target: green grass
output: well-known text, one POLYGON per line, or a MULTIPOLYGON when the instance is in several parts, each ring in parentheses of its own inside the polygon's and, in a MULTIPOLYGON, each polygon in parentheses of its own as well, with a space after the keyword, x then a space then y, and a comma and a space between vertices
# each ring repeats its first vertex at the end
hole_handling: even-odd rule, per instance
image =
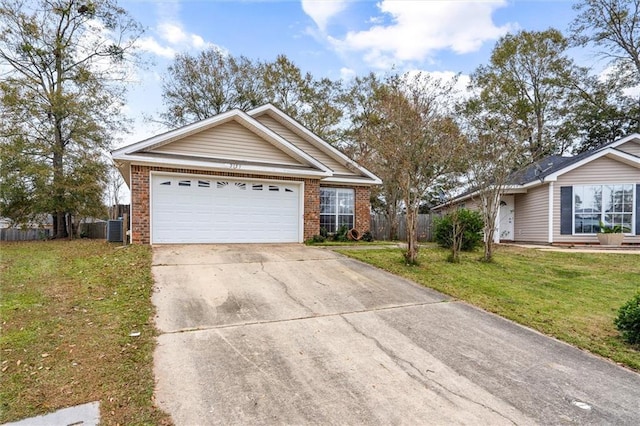
POLYGON ((171 424, 169 417, 153 405, 153 354, 156 332, 152 317, 154 312, 150 299, 152 287, 150 246, 131 246, 124 248, 96 240, 3 243, 0 247, 0 312, 1 322, 0 345, 0 423, 50 412, 60 408, 98 400, 101 404, 102 424, 171 424), (140 331, 140 337, 128 336, 134 331, 140 331))
POLYGON ((356 250, 337 250, 343 254, 366 262, 497 314, 579 347, 608 358, 633 369, 640 370, 640 348, 631 346, 623 342, 613 324, 618 309, 640 290, 640 256, 633 254, 596 254, 551 252, 511 247, 501 247, 497 250, 494 263, 479 262, 480 252, 461 254, 462 263, 454 264, 445 261, 450 251, 435 247, 422 248, 419 255, 420 266, 405 266, 400 249, 356 250))

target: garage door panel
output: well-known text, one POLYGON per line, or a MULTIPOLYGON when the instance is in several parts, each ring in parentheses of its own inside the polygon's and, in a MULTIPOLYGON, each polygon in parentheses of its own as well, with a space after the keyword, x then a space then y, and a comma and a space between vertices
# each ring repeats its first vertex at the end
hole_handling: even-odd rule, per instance
POLYGON ((298 242, 300 238, 300 186, 275 182, 195 178, 191 176, 174 176, 152 175, 152 238, 154 243, 169 243, 246 242, 298 242))

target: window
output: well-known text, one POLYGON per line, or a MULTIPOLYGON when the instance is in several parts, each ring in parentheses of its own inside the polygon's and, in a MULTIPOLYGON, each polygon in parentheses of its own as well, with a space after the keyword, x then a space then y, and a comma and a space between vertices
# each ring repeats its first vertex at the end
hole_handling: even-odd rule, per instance
POLYGON ((332 233, 336 232, 342 226, 346 226, 350 230, 354 225, 355 197, 353 189, 333 188, 320 188, 320 224, 321 228, 325 228, 327 232, 332 233))
POLYGON ((593 234, 599 232, 601 222, 608 227, 619 225, 628 233, 633 232, 634 204, 634 184, 611 184, 607 185, 586 185, 573 187, 573 202, 574 234, 593 234))

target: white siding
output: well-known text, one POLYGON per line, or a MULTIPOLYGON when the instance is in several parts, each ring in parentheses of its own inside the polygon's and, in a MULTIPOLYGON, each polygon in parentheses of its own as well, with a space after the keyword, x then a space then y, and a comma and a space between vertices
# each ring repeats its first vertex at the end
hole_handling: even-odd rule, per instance
POLYGON ((300 163, 285 153, 235 121, 231 121, 192 135, 179 140, 154 149, 153 151, 174 154, 213 158, 291 165, 300 165, 300 163))
POLYGON ((633 155, 640 156, 640 143, 639 143, 635 141, 630 141, 617 147, 616 149, 629 153, 633 155))
POLYGON ((526 194, 515 194, 515 205, 514 228, 516 241, 548 243, 548 224, 549 184, 530 189, 526 194))
MULTIPOLYGON (((583 166, 573 170, 559 177, 557 182, 554 185, 554 197, 553 226, 554 242, 598 243, 597 236, 565 235, 560 235, 560 186, 566 186, 592 184, 625 183, 636 184, 640 183, 640 170, 636 168, 606 157, 601 157, 583 166)), ((640 243, 640 236, 626 236, 624 241, 631 243, 640 243)), ((640 212, 635 212, 636 216, 640 212)), ((637 198, 640 194, 636 194, 637 198)))
POLYGON ((314 145, 304 139, 273 118, 266 114, 262 114, 255 119, 312 157, 319 161, 339 175, 344 175, 361 176, 351 171, 345 166, 319 149, 314 145))

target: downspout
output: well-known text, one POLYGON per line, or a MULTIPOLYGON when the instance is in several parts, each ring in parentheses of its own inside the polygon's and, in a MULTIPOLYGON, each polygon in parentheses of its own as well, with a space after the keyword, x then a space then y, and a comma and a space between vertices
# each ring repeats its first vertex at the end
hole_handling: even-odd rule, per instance
POLYGON ((554 185, 553 181, 549 182, 548 201, 548 243, 553 245, 553 228, 554 206, 554 185))

